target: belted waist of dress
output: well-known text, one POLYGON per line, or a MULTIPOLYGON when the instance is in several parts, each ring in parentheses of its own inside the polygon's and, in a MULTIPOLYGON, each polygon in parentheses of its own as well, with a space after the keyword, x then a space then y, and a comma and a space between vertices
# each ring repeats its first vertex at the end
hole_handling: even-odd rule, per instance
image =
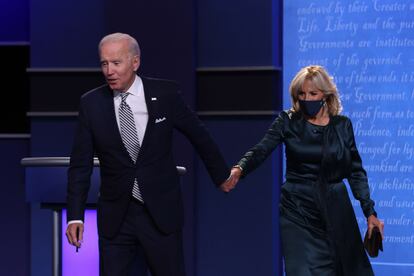
MULTIPOLYGON (((286 178, 286 182, 294 184, 304 185, 308 185, 317 184, 318 181, 319 183, 319 179, 307 180, 309 179, 286 178)), ((344 183, 343 180, 331 180, 326 183, 329 186, 338 184, 342 184, 344 183)))

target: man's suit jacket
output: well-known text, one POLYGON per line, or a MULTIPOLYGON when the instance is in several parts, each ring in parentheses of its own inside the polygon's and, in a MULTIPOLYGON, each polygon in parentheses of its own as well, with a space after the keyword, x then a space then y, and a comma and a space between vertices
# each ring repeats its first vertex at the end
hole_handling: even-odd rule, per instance
POLYGON ((145 134, 136 164, 134 164, 123 144, 117 123, 114 108, 113 91, 106 85, 97 88, 85 94, 81 97, 78 126, 76 131, 68 175, 68 191, 67 195, 68 213, 68 220, 83 220, 86 200, 90 185, 90 177, 93 167, 93 158, 96 154, 100 162, 101 183, 98 204, 98 228, 99 234, 108 237, 113 237, 117 232, 124 217, 130 201, 134 179, 137 178, 146 207, 160 230, 165 233, 170 233, 180 229, 183 223, 183 208, 179 178, 172 153, 172 143, 173 129, 177 129, 188 138, 202 159, 213 181, 217 185, 221 184, 227 177, 229 173, 228 167, 222 157, 218 148, 199 119, 186 105, 179 94, 177 83, 171 81, 142 78, 148 112, 148 122, 145 134))

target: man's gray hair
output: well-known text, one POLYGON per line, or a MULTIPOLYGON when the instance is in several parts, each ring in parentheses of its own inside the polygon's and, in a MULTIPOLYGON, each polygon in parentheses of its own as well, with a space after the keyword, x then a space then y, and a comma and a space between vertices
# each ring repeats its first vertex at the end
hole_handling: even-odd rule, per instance
POLYGON ((134 56, 137 55, 139 58, 141 55, 141 53, 139 45, 136 39, 129 35, 124 33, 121 33, 117 32, 119 33, 114 33, 107 35, 101 39, 101 40, 98 47, 100 52, 102 45, 108 42, 116 42, 120 41, 125 40, 128 42, 129 48, 130 53, 134 56))

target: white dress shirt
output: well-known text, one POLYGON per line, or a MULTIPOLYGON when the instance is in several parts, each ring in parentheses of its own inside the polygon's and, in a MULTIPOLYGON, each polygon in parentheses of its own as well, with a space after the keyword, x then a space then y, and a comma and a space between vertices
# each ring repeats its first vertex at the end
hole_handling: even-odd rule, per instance
MULTIPOLYGON (((144 90, 142 79, 138 76, 136 76, 134 81, 130 88, 126 91, 131 94, 126 98, 126 102, 130 107, 133 112, 135 124, 140 144, 141 146, 143 141, 148 120, 148 112, 146 103, 145 99, 144 90)), ((117 123, 120 132, 119 111, 119 107, 121 103, 121 97, 119 91, 114 91, 114 107, 117 123)))

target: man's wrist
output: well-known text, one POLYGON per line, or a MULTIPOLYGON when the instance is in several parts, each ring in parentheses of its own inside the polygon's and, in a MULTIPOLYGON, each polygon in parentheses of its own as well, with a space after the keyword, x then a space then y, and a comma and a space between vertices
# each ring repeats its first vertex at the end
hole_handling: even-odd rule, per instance
POLYGON ((75 223, 79 223, 83 224, 83 221, 81 220, 70 220, 72 221, 68 221, 67 224, 68 225, 75 223))
POLYGON ((239 165, 237 165, 239 164, 235 165, 231 168, 237 168, 242 172, 243 172, 243 168, 239 165))

